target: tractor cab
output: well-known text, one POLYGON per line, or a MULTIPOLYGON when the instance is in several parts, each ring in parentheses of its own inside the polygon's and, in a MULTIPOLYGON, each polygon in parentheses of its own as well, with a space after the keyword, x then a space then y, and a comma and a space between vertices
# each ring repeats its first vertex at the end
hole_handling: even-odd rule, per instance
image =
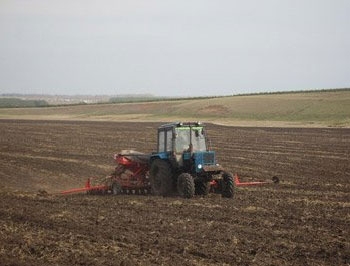
POLYGON ((174 146, 173 146, 175 154, 181 154, 185 152, 202 152, 207 150, 206 140, 205 137, 204 130, 203 126, 193 126, 189 125, 187 126, 178 126, 174 128, 174 146))
POLYGON ((209 151, 204 126, 199 122, 185 122, 187 123, 178 122, 163 125, 158 128, 158 154, 161 159, 168 159, 172 164, 175 169, 179 169, 183 172, 188 172, 192 174, 197 174, 205 172, 206 168, 211 167, 212 170, 215 165, 216 167, 215 155, 215 151, 209 151))

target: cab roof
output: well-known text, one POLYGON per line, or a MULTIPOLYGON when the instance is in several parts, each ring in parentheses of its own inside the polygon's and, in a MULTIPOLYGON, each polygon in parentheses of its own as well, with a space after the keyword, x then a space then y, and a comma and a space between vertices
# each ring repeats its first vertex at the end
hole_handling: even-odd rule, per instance
POLYGON ((199 122, 177 122, 169 123, 161 125, 158 129, 166 128, 183 127, 187 127, 191 126, 190 127, 194 126, 196 127, 200 126, 204 126, 201 122, 197 121, 199 122))

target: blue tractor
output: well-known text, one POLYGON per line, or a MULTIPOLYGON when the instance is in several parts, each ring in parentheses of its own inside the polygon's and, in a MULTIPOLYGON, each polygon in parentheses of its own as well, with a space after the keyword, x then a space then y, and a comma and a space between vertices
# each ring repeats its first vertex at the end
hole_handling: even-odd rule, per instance
POLYGON ((222 197, 232 198, 234 191, 234 184, 232 175, 224 170, 216 161, 215 152, 209 149, 204 125, 199 122, 179 122, 162 125, 158 129, 158 150, 150 156, 150 168, 149 175, 152 192, 156 195, 168 196, 177 191, 179 195, 185 198, 192 198, 195 194, 204 195, 208 194, 211 188, 211 184, 215 184, 216 192, 221 193, 222 197))

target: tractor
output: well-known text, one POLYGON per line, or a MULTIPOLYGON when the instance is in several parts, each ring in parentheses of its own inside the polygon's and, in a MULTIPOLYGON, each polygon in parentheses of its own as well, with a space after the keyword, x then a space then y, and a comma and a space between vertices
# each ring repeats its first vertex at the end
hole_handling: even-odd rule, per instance
POLYGON ((191 198, 195 195, 205 195, 211 192, 219 193, 226 198, 232 198, 234 193, 234 185, 238 187, 243 186, 251 186, 275 183, 279 182, 278 177, 274 176, 272 182, 266 181, 255 181, 241 182, 237 173, 234 177, 222 168, 216 161, 216 157, 215 152, 210 150, 207 139, 204 125, 199 122, 177 122, 162 125, 158 129, 157 151, 150 154, 146 154, 132 150, 122 150, 121 153, 113 155, 117 165, 112 174, 104 178, 92 177, 88 178, 86 182, 85 187, 66 190, 61 192, 61 194, 79 193, 84 191, 90 194, 103 194, 110 193, 115 195, 122 194, 145 194, 150 193, 161 196, 168 196, 177 191, 179 195, 185 198, 191 198))
POLYGON ((161 125, 158 130, 157 152, 151 154, 149 161, 149 176, 152 193, 156 195, 169 196, 177 190, 179 195, 185 198, 192 198, 195 194, 200 195, 206 195, 214 186, 216 192, 221 193, 222 197, 232 198, 234 193, 234 182, 232 174, 225 171, 216 161, 216 157, 215 152, 210 150, 207 139, 204 125, 199 122, 178 122, 161 125))

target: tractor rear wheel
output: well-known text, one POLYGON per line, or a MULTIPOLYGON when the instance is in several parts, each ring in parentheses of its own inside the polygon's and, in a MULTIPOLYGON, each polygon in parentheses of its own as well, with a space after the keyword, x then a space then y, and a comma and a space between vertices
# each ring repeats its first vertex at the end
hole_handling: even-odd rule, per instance
POLYGON ((173 173, 171 167, 171 165, 166 161, 159 159, 157 159, 152 162, 150 172, 150 181, 152 193, 159 196, 166 196, 170 194, 173 188, 173 173))
POLYGON ((185 198, 192 198, 194 195, 195 191, 195 187, 193 178, 190 174, 186 173, 183 173, 179 175, 177 181, 177 188, 179 195, 185 198))
POLYGON ((222 189, 221 193, 222 197, 228 198, 232 198, 234 194, 234 182, 232 174, 231 174, 227 172, 223 172, 222 177, 222 189))

